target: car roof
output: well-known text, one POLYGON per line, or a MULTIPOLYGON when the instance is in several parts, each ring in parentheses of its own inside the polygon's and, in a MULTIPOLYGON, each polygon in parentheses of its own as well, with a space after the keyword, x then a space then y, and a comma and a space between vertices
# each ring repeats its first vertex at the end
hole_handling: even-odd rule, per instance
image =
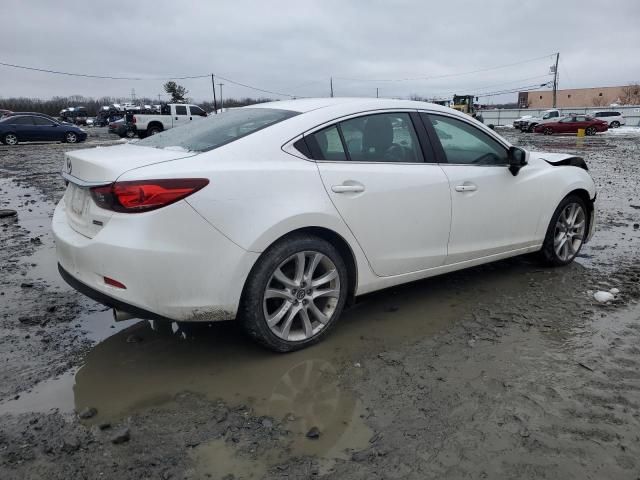
POLYGON ((449 112, 456 111, 451 108, 427 102, 407 100, 361 97, 324 97, 320 98, 308 98, 268 102, 259 104, 255 104, 244 108, 269 108, 293 111, 303 113, 330 107, 340 107, 342 106, 354 111, 362 110, 399 108, 402 109, 426 109, 445 112, 449 112))
POLYGON ((47 114, 36 112, 13 112, 7 115, 10 116, 28 115, 35 116, 40 116, 50 118, 55 118, 47 114))

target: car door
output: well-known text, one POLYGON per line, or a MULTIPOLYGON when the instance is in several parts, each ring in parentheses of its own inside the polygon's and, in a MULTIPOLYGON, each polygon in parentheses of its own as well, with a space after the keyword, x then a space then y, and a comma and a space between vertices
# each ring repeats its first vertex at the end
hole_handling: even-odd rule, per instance
POLYGON ((451 209, 448 181, 442 169, 437 164, 423 126, 415 112, 395 112, 373 113, 355 116, 305 136, 330 199, 362 248, 374 272, 380 276, 392 276, 441 266, 446 258, 451 209))
POLYGON ((36 133, 35 134, 37 140, 48 141, 58 141, 62 140, 63 132, 61 128, 54 122, 43 117, 34 116, 32 118, 34 122, 35 126, 34 128, 36 133))
POLYGON ((32 141, 36 140, 35 126, 31 116, 14 116, 16 117, 11 117, 10 124, 14 130, 20 141, 32 141))
POLYGON ((197 106, 193 105, 189 106, 189 120, 192 121, 196 121, 205 118, 207 115, 205 111, 199 107, 197 106))
POLYGON ((559 126, 559 133, 576 133, 578 128, 576 117, 572 116, 560 120, 558 124, 559 126))
POLYGON ((189 121, 189 119, 186 105, 175 105, 175 114, 172 121, 174 127, 182 125, 189 121))
POLYGON ((544 188, 533 169, 522 168, 516 177, 508 170, 508 146, 497 137, 467 120, 441 113, 422 113, 422 117, 433 144, 442 168, 448 178, 452 203, 452 217, 446 264, 452 264, 498 254, 533 245, 541 209, 539 197, 544 188))

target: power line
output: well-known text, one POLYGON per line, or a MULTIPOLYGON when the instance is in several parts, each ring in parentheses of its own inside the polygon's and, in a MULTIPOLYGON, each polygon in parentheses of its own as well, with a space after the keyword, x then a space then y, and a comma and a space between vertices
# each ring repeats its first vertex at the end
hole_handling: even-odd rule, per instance
MULTIPOLYGON (((209 78, 211 74, 186 76, 154 77, 138 77, 116 76, 99 75, 68 72, 13 64, 0 62, 1 66, 9 67, 19 69, 59 75, 88 78, 115 80, 142 81, 147 80, 163 80, 179 80, 192 79, 209 78)), ((271 94, 293 98, 295 95, 263 89, 239 82, 217 75, 217 77, 233 84, 253 90, 271 94)))
POLYGON ((145 80, 175 80, 194 79, 207 77, 210 75, 199 75, 175 77, 132 77, 110 76, 97 75, 66 72, 54 70, 32 67, 6 63, 0 61, 0 65, 13 68, 40 72, 61 75, 78 77, 91 78, 117 80, 142 81, 145 80))
POLYGON ((532 62, 548 58, 557 54, 556 53, 512 63, 470 71, 448 74, 432 76, 412 77, 393 79, 361 79, 341 77, 333 77, 337 79, 358 82, 402 82, 407 81, 428 80, 454 77, 500 69, 532 62))

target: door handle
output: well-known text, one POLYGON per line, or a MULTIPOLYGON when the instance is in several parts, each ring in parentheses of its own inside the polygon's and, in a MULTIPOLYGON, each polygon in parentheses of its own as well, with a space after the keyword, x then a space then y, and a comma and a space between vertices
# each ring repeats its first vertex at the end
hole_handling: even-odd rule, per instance
POLYGON ((475 191, 477 190, 477 186, 473 184, 463 184, 462 185, 458 185, 454 188, 458 192, 464 192, 475 191))
POLYGON ((364 185, 346 185, 342 184, 344 185, 332 185, 331 190, 335 193, 358 193, 366 191, 364 185))

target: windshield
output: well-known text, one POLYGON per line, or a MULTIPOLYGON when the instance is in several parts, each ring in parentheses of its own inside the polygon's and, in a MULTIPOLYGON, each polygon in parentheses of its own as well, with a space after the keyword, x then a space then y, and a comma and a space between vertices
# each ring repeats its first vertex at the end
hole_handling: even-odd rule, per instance
POLYGON ((276 109, 252 108, 241 108, 210 116, 200 121, 179 127, 154 135, 136 143, 137 145, 171 150, 205 152, 219 147, 298 114, 298 112, 276 109))

